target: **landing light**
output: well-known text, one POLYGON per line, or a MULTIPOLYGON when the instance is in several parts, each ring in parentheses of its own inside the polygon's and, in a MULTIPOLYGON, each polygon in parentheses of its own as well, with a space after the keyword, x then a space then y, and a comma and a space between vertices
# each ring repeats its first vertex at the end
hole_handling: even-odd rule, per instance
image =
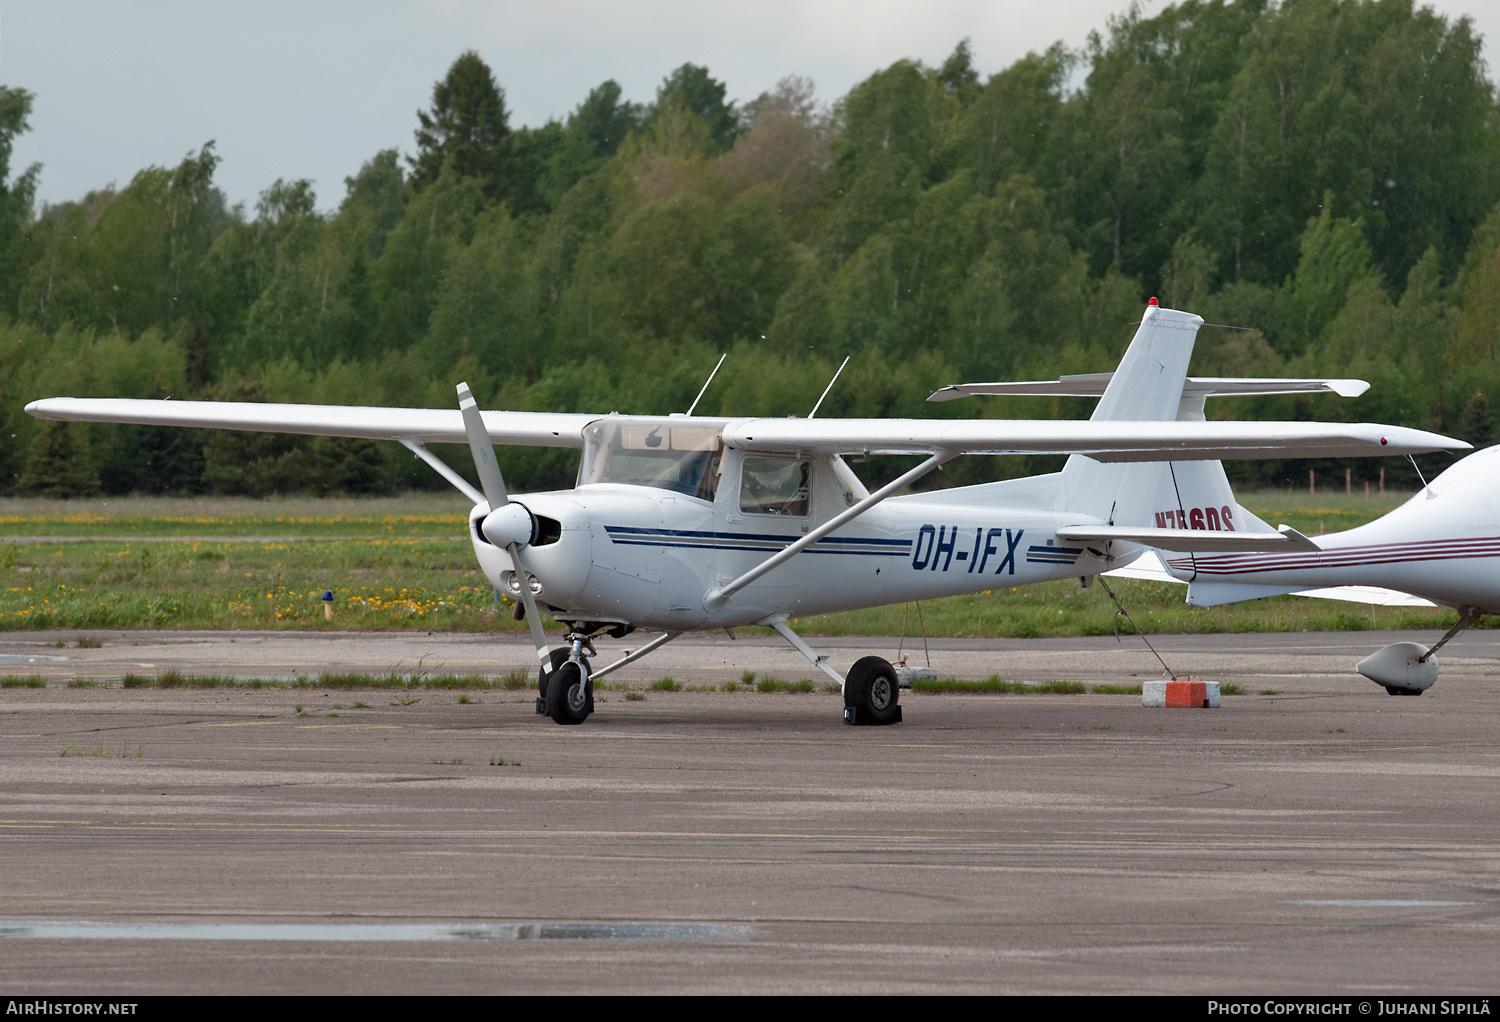
MULTIPOLYGON (((502 580, 503 587, 511 593, 517 595, 521 594, 521 582, 515 572, 504 572, 502 580)), ((530 590, 534 595, 542 593, 542 583, 534 576, 529 579, 530 590)))

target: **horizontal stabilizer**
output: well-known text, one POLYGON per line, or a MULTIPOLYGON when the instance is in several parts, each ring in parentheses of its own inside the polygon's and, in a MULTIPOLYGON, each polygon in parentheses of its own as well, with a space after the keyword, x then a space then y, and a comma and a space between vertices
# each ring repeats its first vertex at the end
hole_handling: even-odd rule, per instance
MULTIPOLYGON (((1187 377, 1181 396, 1187 399, 1227 396, 1257 396, 1302 393, 1332 393, 1344 397, 1357 397, 1369 389, 1370 384, 1364 380, 1324 378, 1199 378, 1187 377)), ((930 395, 928 401, 939 402, 974 396, 1060 396, 1097 397, 1102 395, 1115 373, 1065 375, 1056 380, 982 383, 955 385, 943 388, 930 395)))
POLYGON ((1275 533, 1268 533, 1096 525, 1064 526, 1057 531, 1058 538, 1072 542, 1086 542, 1129 541, 1176 552, 1273 551, 1301 551, 1316 552, 1320 549, 1313 541, 1296 530, 1284 525, 1275 533))

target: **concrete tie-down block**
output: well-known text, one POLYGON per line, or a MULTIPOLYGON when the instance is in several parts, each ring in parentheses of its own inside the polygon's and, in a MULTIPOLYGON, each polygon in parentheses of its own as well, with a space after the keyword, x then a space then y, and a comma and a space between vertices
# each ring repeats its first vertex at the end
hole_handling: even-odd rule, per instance
POLYGON ((1147 681, 1142 684, 1142 704, 1147 707, 1217 708, 1220 704, 1220 684, 1215 681, 1200 681, 1188 679, 1176 679, 1168 681, 1147 681))

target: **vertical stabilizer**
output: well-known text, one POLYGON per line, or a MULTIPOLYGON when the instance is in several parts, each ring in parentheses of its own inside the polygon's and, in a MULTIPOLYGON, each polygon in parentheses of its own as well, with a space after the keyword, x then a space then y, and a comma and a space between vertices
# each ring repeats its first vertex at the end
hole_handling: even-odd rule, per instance
MULTIPOLYGON (((1237 505, 1220 461, 1190 461, 1104 464, 1080 455, 1071 456, 1062 473, 1063 493, 1060 509, 1091 514, 1111 524, 1220 531, 1266 531, 1269 527, 1237 505)), ((1188 367, 1198 329, 1204 321, 1197 315, 1151 306, 1091 417, 1091 421, 1150 421, 1203 420, 1203 397, 1184 395, 1188 367)))
POLYGON ((1203 321, 1198 315, 1153 306, 1148 307, 1133 339, 1091 417, 1091 421, 1171 421, 1176 420, 1197 332, 1203 321))

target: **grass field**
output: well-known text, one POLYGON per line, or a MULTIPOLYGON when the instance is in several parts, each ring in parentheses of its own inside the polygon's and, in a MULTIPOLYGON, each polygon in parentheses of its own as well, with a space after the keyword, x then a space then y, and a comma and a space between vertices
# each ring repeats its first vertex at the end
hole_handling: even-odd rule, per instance
MULTIPOLYGON (((160 628, 407 629, 456 631, 521 630, 507 600, 498 605, 464 535, 468 507, 460 497, 414 495, 402 498, 249 500, 136 498, 80 501, 0 500, 0 624, 3 630, 160 628), (334 620, 325 622, 321 594, 327 588, 335 593, 334 620), (223 541, 217 537, 265 537, 258 541, 223 541), (171 542, 148 542, 145 537, 177 537, 171 542), (38 537, 70 540, 36 543, 38 537)), ((1069 581, 935 600, 910 609, 900 605, 800 620, 798 629, 820 634, 899 634, 962 637, 1030 637, 1108 634, 1129 629, 1099 586, 1084 590, 1069 581)), ((1140 627, 1149 633, 1335 630, 1445 627, 1457 618, 1450 611, 1376 607, 1285 596, 1208 609, 1189 608, 1180 585, 1119 579, 1113 585, 1140 627)), ((1410 495, 1392 494, 1374 498, 1296 491, 1243 494, 1243 504, 1272 524, 1284 522, 1312 534, 1356 527, 1388 511, 1410 495)))
POLYGON ((135 497, 62 501, 33 498, 0 499, 0 537, 241 537, 245 536, 463 538, 470 504, 457 494, 437 493, 391 498, 274 498, 262 500, 235 498, 165 498, 135 497))

